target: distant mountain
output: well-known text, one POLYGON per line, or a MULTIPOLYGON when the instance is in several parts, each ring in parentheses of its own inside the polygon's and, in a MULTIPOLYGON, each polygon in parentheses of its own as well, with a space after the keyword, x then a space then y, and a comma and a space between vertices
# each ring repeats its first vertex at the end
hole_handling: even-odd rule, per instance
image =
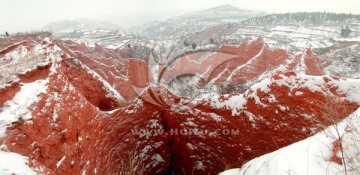
POLYGON ((273 14, 255 17, 241 21, 237 23, 230 23, 217 26, 195 33, 185 38, 188 43, 194 43, 203 45, 211 42, 237 45, 239 43, 244 43, 249 42, 261 36, 271 48, 281 48, 291 52, 297 52, 309 48, 315 49, 314 52, 318 54, 316 49, 323 49, 343 41, 360 41, 360 15, 313 12, 299 12, 295 13, 273 14), (348 27, 348 33, 346 33, 348 27))
POLYGON ((245 10, 239 8, 231 5, 221 5, 223 6, 219 6, 204 10, 190 13, 180 16, 180 18, 187 19, 191 19, 203 21, 209 20, 207 21, 211 22, 216 22, 223 23, 236 22, 241 21, 245 19, 254 17, 265 14, 264 12, 245 10))
POLYGON ((224 5, 200 11, 193 12, 178 16, 178 17, 171 18, 164 21, 152 22, 139 27, 133 28, 133 31, 137 32, 144 35, 152 37, 167 37, 176 36, 180 37, 189 35, 201 31, 205 30, 218 25, 226 24, 230 23, 239 22, 246 19, 252 18, 266 14, 265 12, 257 11, 244 10, 234 6, 228 5, 224 5))
POLYGON ((161 11, 151 11, 135 12, 127 14, 122 16, 116 15, 108 15, 99 17, 98 19, 111 22, 118 25, 119 26, 126 29, 130 29, 136 26, 141 26, 150 22, 156 21, 160 21, 177 16, 179 16, 178 11, 170 10, 163 10, 161 11))
POLYGON ((93 32, 98 30, 113 31, 117 31, 122 30, 119 26, 110 22, 98 20, 88 19, 79 19, 75 20, 65 20, 53 22, 48 24, 42 28, 40 29, 42 30, 49 31, 53 33, 53 35, 62 37, 67 36, 80 36, 84 33, 89 32, 93 32))

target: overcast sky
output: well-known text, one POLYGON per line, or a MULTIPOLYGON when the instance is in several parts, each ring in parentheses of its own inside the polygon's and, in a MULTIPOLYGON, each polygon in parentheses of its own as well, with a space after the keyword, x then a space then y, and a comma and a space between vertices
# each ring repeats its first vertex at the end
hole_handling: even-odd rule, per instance
POLYGON ((43 26, 50 22, 66 19, 89 18, 96 18, 109 15, 116 15, 120 16, 132 13, 148 11, 167 11, 171 10, 174 14, 180 14, 191 11, 204 9, 220 5, 228 4, 236 6, 243 9, 264 11, 270 13, 278 13, 302 11, 339 12, 360 14, 360 0, 125 0, 38 0, 0 0, 0 32, 8 31, 11 32, 34 30, 43 26))

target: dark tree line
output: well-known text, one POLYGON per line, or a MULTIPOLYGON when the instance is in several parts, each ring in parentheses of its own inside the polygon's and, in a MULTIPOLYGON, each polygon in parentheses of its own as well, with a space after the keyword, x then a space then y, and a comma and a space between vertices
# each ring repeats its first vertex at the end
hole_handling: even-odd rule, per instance
POLYGON ((348 20, 356 20, 360 21, 360 15, 356 15, 341 13, 337 13, 315 12, 297 12, 295 13, 273 14, 254 18, 246 20, 240 23, 240 25, 271 25, 282 24, 303 23, 307 23, 315 25, 319 25, 323 24, 327 22, 345 22, 348 20))
POLYGON ((347 25, 345 29, 341 29, 341 36, 344 37, 348 37, 351 32, 352 32, 350 28, 349 30, 349 28, 347 25))
MULTIPOLYGON (((185 47, 189 47, 190 45, 190 43, 189 42, 185 40, 183 43, 185 47)), ((191 45, 192 49, 195 50, 197 46, 197 45, 194 41, 191 45)))
MULTIPOLYGON (((12 36, 16 36, 14 37, 18 36, 31 35, 37 35, 41 34, 46 35, 52 35, 52 33, 48 31, 32 31, 30 32, 19 32, 11 34, 11 35, 12 36)), ((10 35, 6 30, 5 32, 5 36, 8 37, 10 36, 10 35)))

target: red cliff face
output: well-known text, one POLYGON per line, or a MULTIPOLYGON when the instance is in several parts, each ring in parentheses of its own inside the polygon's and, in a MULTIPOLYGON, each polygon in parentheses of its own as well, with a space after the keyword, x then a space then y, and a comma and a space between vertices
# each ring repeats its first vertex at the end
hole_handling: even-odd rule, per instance
POLYGON ((288 69, 294 71, 305 74, 310 75, 314 75, 319 76, 324 75, 323 67, 322 64, 318 58, 312 53, 311 49, 308 49, 301 54, 296 55, 295 60, 293 60, 293 62, 289 64, 288 69))
MULTIPOLYGON (((293 71, 309 75, 324 75, 322 64, 318 58, 308 49, 301 54, 295 55, 292 53, 288 53, 284 50, 280 49, 270 49, 261 37, 253 42, 241 44, 238 46, 222 46, 215 52, 200 52, 188 53, 172 62, 166 69, 161 77, 162 83, 169 84, 172 80, 186 77, 194 80, 199 79, 197 84, 191 88, 200 89, 206 86, 214 86, 218 88, 225 86, 227 90, 223 93, 237 93, 236 86, 246 85, 248 87, 267 78, 270 78, 272 74, 278 71, 293 71)), ((177 85, 181 87, 181 83, 177 85)))
POLYGON ((167 170, 169 160, 168 135, 142 135, 132 134, 132 129, 163 129, 161 114, 155 107, 138 100, 128 107, 116 110, 109 113, 101 110, 103 106, 98 104, 103 100, 110 103, 110 99, 102 99, 101 87, 95 92, 90 90, 97 87, 97 82, 89 74, 82 75, 84 69, 67 60, 58 64, 58 68, 49 77, 47 91, 39 96, 40 100, 31 105, 32 116, 30 120, 20 120, 8 128, 5 143, 10 151, 22 154, 30 158, 30 166, 46 167, 43 173, 58 174, 80 174, 85 171, 88 175, 95 172, 102 174, 116 174, 129 171, 141 171, 145 174, 161 174, 167 170), (75 74, 84 83, 80 86, 74 78, 75 74), (129 161, 135 161, 133 167, 128 167, 129 161))
MULTIPOLYGON (((50 80, 50 85, 46 94, 41 95, 41 99, 38 103, 33 105, 33 117, 31 121, 16 124, 8 130, 7 144, 10 150, 30 157, 33 162, 47 167, 51 173, 58 174, 68 173, 79 174, 84 171, 90 174, 95 171, 101 174, 111 174, 126 171, 142 171, 146 174, 161 174, 167 171, 172 171, 176 174, 205 173, 215 174, 227 168, 238 167, 247 161, 259 156, 303 139, 320 130, 325 126, 333 124, 319 117, 319 108, 308 109, 309 103, 322 103, 326 97, 322 92, 313 92, 306 88, 295 87, 308 80, 292 74, 275 74, 270 83, 265 84, 268 89, 255 88, 249 91, 242 96, 214 96, 191 109, 185 110, 173 110, 166 106, 149 103, 149 95, 141 96, 144 100, 138 99, 131 106, 108 113, 100 111, 94 106, 74 87, 66 80, 58 79, 58 75, 54 75, 50 80), (236 97, 238 102, 244 100, 243 105, 236 106, 217 106, 217 100, 225 103, 236 97), (299 82, 288 82, 292 85, 278 85, 279 81, 288 81, 295 78, 299 82), (136 161, 133 168, 128 166, 131 161, 136 161), (305 98, 297 98, 300 91, 305 98), (61 164, 57 165, 64 158, 61 164)), ((158 96, 169 96, 174 100, 165 104, 177 103, 181 99, 166 91, 166 88, 160 88, 158 96)), ((353 110, 357 105, 346 102, 353 110)), ((326 84, 318 84, 326 89, 326 84)), ((336 122, 342 117, 332 120, 336 122)))
POLYGON ((0 90, 0 107, 3 107, 4 103, 12 99, 13 99, 16 94, 16 93, 20 91, 20 88, 18 83, 15 83, 10 86, 4 88, 0 90))
POLYGON ((55 43, 59 45, 59 47, 66 51, 70 53, 70 56, 79 60, 87 67, 96 73, 118 92, 124 99, 123 106, 132 102, 138 95, 133 89, 133 85, 140 88, 147 86, 148 78, 150 77, 148 69, 146 62, 135 58, 131 59, 126 59, 122 58, 119 50, 111 50, 103 48, 99 45, 96 44, 94 48, 89 48, 83 45, 79 45, 70 41, 64 42, 60 40, 56 40, 55 43))
MULTIPOLYGON (((339 85, 347 81, 328 77, 320 77, 301 75, 291 72, 277 72, 255 84, 243 94, 223 95, 210 94, 197 101, 177 96, 168 90, 166 86, 147 86, 148 82, 154 81, 147 74, 149 69, 143 61, 135 59, 124 60, 112 51, 97 46, 93 48, 53 39, 51 46, 44 44, 45 48, 51 47, 59 54, 47 53, 46 58, 52 59, 47 66, 38 68, 19 76, 19 82, 0 91, 0 106, 13 98, 23 85, 38 80, 47 80, 46 92, 39 94, 38 100, 33 102, 28 109, 31 113, 31 118, 23 118, 21 112, 18 120, 8 125, 5 138, 0 138, 0 142, 6 145, 5 151, 18 153, 29 158, 29 165, 39 173, 48 174, 125 174, 132 172, 140 174, 217 174, 225 169, 239 167, 244 163, 252 159, 303 139, 342 119, 359 106, 346 100, 336 101, 339 105, 343 104, 349 109, 331 120, 321 117, 321 107, 317 105, 326 102, 329 97, 346 99, 349 94, 343 92, 339 85), (133 87, 145 88, 139 96, 133 87)), ((258 77, 270 70, 274 71, 288 59, 287 54, 281 50, 270 50, 261 39, 249 44, 243 44, 238 47, 224 46, 219 49, 230 56, 228 62, 214 69, 219 76, 226 66, 229 71, 224 78, 218 78, 219 83, 230 77, 231 81, 241 82, 258 77), (264 67, 257 65, 269 65, 264 67)), ((201 69, 211 66, 210 61, 221 57, 215 53, 199 63, 201 69)), ((194 66, 188 68, 170 67, 169 72, 188 71, 199 67, 194 66)), ((317 74, 322 69, 310 66, 304 59, 310 74, 317 74)), ((315 59, 308 50, 305 56, 311 60, 315 59)), ((181 63, 190 63, 186 58, 180 58, 181 63)), ((210 74, 210 80, 216 78, 215 74, 210 74)), ((165 80, 172 75, 164 75, 165 80)))
POLYGON ((166 126, 174 130, 172 132, 181 131, 188 133, 192 131, 192 134, 184 134, 172 135, 172 163, 175 174, 182 174, 182 172, 199 174, 203 174, 211 172, 210 174, 217 174, 219 169, 226 169, 230 167, 241 167, 242 164, 261 155, 265 154, 306 138, 321 130, 326 126, 330 125, 334 122, 338 122, 356 109, 359 105, 348 102, 338 102, 338 105, 344 105, 349 107, 349 111, 344 111, 341 115, 331 119, 321 118, 322 111, 321 106, 312 105, 325 103, 328 99, 328 95, 342 96, 341 94, 333 93, 331 83, 338 81, 334 79, 326 83, 321 77, 315 80, 309 77, 309 79, 299 76, 294 73, 285 74, 279 73, 273 75, 269 82, 265 81, 255 85, 243 95, 237 95, 233 96, 229 95, 211 97, 206 101, 195 107, 186 111, 176 110, 166 111, 164 114, 166 126), (321 91, 313 90, 311 86, 304 86, 303 83, 313 83, 314 87, 321 87, 321 91), (198 129, 200 132, 205 130, 206 132, 198 135, 193 131, 198 129))

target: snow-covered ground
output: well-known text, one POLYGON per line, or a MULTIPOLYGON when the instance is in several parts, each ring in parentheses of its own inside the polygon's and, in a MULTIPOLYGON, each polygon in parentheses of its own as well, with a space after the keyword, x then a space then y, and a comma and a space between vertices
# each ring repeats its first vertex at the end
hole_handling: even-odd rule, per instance
POLYGON ((302 141, 293 144, 273 152, 254 159, 245 164, 241 169, 237 169, 227 170, 219 175, 286 175, 292 174, 296 175, 317 174, 324 174, 331 175, 348 173, 346 175, 358 175, 360 172, 360 155, 358 150, 360 149, 360 108, 343 121, 337 124, 331 126, 319 133, 302 141), (341 160, 340 164, 330 160, 335 155, 341 160), (342 150, 336 147, 342 145, 342 150), (342 144, 336 144, 338 140, 342 144))
POLYGON ((9 152, 0 151, 0 174, 3 175, 34 175, 38 174, 27 165, 28 160, 27 159, 29 158, 20 155, 20 154, 9 152))
MULTIPOLYGON (((360 145, 360 108, 341 122, 332 126, 317 134, 304 140, 280 149, 247 162, 242 168, 226 171, 220 175, 261 174, 344 174, 345 170, 349 174, 360 174, 360 168, 356 167, 360 164, 360 157, 359 153, 360 145), (333 160, 335 152, 335 157, 340 158, 340 163, 333 160), (343 149, 339 150, 335 143, 339 143, 343 149)), ((353 36, 349 38, 341 38, 339 26, 315 27, 276 26, 265 28, 257 26, 249 26, 237 29, 234 34, 226 37, 241 41, 249 41, 261 36, 271 48, 282 48, 291 52, 296 52, 309 48, 328 48, 341 41, 360 41, 360 36, 353 36)), ((117 33, 100 31, 93 33, 85 33, 80 38, 71 38, 78 42, 83 42, 92 47, 96 41, 112 49, 120 47, 136 46, 151 48, 152 54, 159 57, 157 61, 161 63, 166 62, 180 53, 194 49, 184 46, 184 40, 177 38, 172 39, 164 38, 156 41, 142 38, 133 38, 117 33)), ((13 99, 6 102, 0 110, 0 139, 5 136, 7 127, 14 122, 27 120, 31 118, 31 105, 37 101, 38 95, 46 91, 48 79, 35 81, 31 83, 20 83, 20 90, 13 99)), ((358 64, 354 67, 353 58, 359 56, 351 53, 356 53, 360 50, 359 44, 344 49, 335 50, 323 55, 321 59, 336 58, 325 71, 327 75, 334 75, 334 71, 339 76, 356 78, 360 77, 358 64)), ((38 66, 56 62, 55 60, 41 58, 45 55, 50 58, 60 58, 60 48, 56 47, 49 50, 50 41, 46 41, 47 45, 40 45, 31 51, 23 47, 19 47, 16 51, 4 56, 1 61, 12 60, 13 68, 21 64, 23 58, 38 58, 44 61, 41 65, 36 60, 24 71, 31 71, 38 66)), ((6 146, 0 144, 0 174, 37 174, 27 166, 27 158, 16 153, 6 152, 6 146)), ((305 75, 298 79, 287 77, 275 82, 279 85, 287 85, 292 89, 292 85, 297 88, 307 88, 313 91, 322 92, 319 84, 324 84, 325 78, 305 75), (303 81, 303 84, 290 84, 297 81, 303 81)), ((360 103, 360 80, 346 80, 340 79, 334 86, 339 87, 337 90, 346 94, 349 101, 360 103)), ((213 107, 231 109, 234 116, 238 115, 238 111, 243 108, 245 102, 243 94, 231 96, 228 100, 209 101, 213 107)), ((250 89, 266 92, 271 81, 267 79, 261 83, 254 85, 250 89)), ((112 96, 119 100, 123 99, 104 79, 103 83, 112 96)), ((255 99, 257 104, 262 105, 261 101, 255 93, 249 94, 255 99)), ((198 48, 208 49, 215 46, 204 44, 198 48)), ((211 98, 215 99, 216 95, 209 95, 201 98, 211 98)), ((102 80, 98 74, 94 73, 95 77, 102 80)), ((16 70, 13 77, 18 73, 24 73, 16 70)), ((302 92, 296 92, 296 95, 301 96, 302 92)), ((212 116, 216 121, 218 116, 212 116)), ((59 166, 65 158, 59 161, 59 166)), ((195 80, 193 84, 199 81, 195 80)))
POLYGON ((6 133, 6 128, 13 122, 18 121, 20 116, 25 121, 31 119, 32 114, 31 113, 31 109, 29 109, 30 106, 38 100, 38 95, 41 93, 45 93, 47 87, 48 79, 44 80, 38 80, 31 83, 25 83, 20 85, 21 89, 15 96, 12 100, 6 102, 2 108, 0 108, 0 138, 4 137, 6 133))
POLYGON ((275 48, 281 48, 287 50, 300 50, 308 48, 323 48, 332 46, 335 42, 340 41, 360 41, 360 38, 357 33, 346 38, 341 37, 341 26, 316 26, 318 27, 310 26, 280 26, 269 27, 253 26, 245 26, 238 29, 235 33, 227 37, 236 39, 237 38, 241 38, 245 40, 251 40, 256 38, 260 36, 264 38, 265 42, 269 44, 270 47, 275 48))

